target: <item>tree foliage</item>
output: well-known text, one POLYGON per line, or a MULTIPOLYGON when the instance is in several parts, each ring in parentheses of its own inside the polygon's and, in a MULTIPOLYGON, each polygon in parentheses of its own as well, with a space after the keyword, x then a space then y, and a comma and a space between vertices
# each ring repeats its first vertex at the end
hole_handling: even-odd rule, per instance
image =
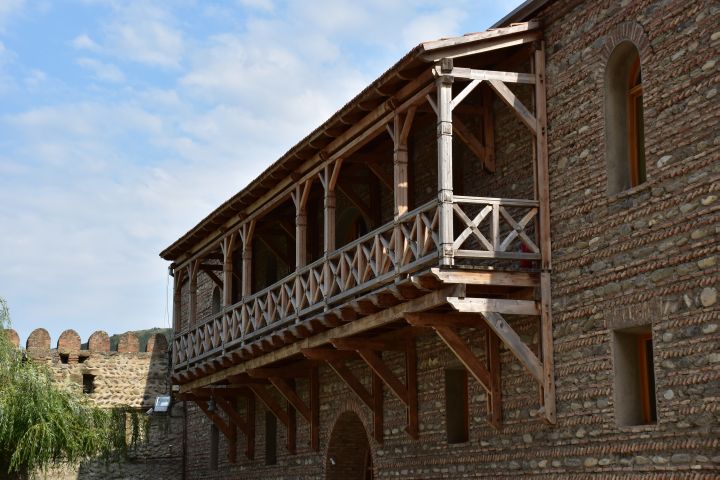
POLYGON ((123 412, 98 408, 66 387, 55 382, 48 366, 25 358, 21 350, 15 347, 1 330, 10 326, 8 304, 0 297, 0 478, 25 478, 32 472, 60 462, 74 463, 90 457, 109 454, 125 447, 125 418, 123 412))

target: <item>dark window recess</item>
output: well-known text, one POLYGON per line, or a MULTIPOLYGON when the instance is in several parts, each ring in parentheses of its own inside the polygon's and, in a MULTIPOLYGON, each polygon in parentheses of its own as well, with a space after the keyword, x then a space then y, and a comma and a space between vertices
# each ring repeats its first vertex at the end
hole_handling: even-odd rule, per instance
POLYGON ((83 363, 90 357, 88 356, 79 356, 78 359, 78 363, 83 363))
POLYGON ((277 421, 275 416, 270 412, 266 412, 265 417, 265 465, 275 465, 277 462, 277 421))
POLYGON ((212 294, 212 314, 216 314, 222 311, 222 303, 221 292, 219 288, 215 287, 212 294))
POLYGON ((462 369, 447 369, 445 372, 445 403, 447 435, 447 440, 449 444, 463 443, 468 441, 469 437, 469 428, 468 423, 469 419, 468 400, 468 379, 466 370, 462 369))
POLYGON ((69 362, 69 354, 61 354, 63 353, 59 354, 60 360, 62 364, 68 364, 69 362))
POLYGON ((212 470, 218 470, 219 445, 219 430, 215 424, 211 424, 210 437, 210 455, 209 468, 212 470))
POLYGON ((95 384, 95 376, 90 374, 83 374, 83 393, 86 394, 91 394, 94 392, 95 384))
POLYGON ((655 424, 657 420, 656 393, 654 367, 652 334, 649 326, 613 331, 614 348, 615 394, 615 412, 617 424, 621 426, 655 424))

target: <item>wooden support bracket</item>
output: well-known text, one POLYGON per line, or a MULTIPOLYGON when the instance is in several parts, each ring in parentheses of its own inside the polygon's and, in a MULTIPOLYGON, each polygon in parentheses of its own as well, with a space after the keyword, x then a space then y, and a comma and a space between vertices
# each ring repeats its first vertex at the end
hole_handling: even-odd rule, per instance
POLYGON ((231 463, 236 463, 237 438, 236 431, 233 425, 230 424, 233 422, 226 423, 224 419, 214 411, 211 411, 208 401, 196 399, 195 402, 216 427, 221 431, 228 441, 228 458, 231 463))
MULTIPOLYGON (((486 341, 486 350, 487 366, 476 356, 469 346, 456 331, 457 328, 466 327, 471 327, 487 329, 479 315, 415 313, 406 315, 405 320, 413 326, 431 326, 440 338, 467 370, 487 392, 487 400, 488 421, 495 429, 500 429, 502 420, 500 378, 499 347, 495 342, 496 338, 486 341)), ((486 339, 490 338, 488 333, 486 339)))
MULTIPOLYGON (((331 340, 332 345, 341 350, 352 350, 356 352, 382 381, 405 406, 407 410, 407 424, 406 431, 412 438, 417 439, 419 435, 418 418, 417 387, 417 365, 415 341, 411 338, 404 342, 405 362, 406 366, 405 385, 401 382, 384 362, 377 352, 386 342, 374 343, 369 343, 373 340, 345 338, 331 340)), ((396 346, 396 342, 391 342, 391 346, 396 346)))
POLYGON ((249 387, 257 397, 278 420, 286 427, 287 433, 287 450, 292 454, 296 454, 296 432, 295 411, 289 404, 287 410, 284 410, 271 394, 264 386, 256 384, 250 384, 249 387))
POLYGON ((372 389, 370 392, 347 366, 346 362, 349 360, 358 359, 358 355, 353 351, 347 351, 322 348, 302 349, 302 352, 307 358, 326 361, 329 366, 358 398, 363 403, 370 409, 373 414, 373 435, 375 439, 379 444, 383 444, 383 401, 382 382, 374 371, 372 374, 372 389))

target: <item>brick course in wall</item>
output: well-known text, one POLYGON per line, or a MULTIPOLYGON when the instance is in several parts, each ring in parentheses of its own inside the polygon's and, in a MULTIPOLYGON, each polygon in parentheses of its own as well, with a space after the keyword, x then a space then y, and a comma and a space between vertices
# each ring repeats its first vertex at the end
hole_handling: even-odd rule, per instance
MULTIPOLYGON (((414 441, 405 432, 405 409, 386 389, 383 445, 368 437, 376 478, 720 478, 720 310, 717 303, 720 247, 720 104, 718 95, 720 46, 720 3, 708 1, 592 1, 562 0, 549 3, 537 13, 543 24, 547 56, 547 98, 553 268, 552 277, 557 425, 549 426, 540 419, 537 386, 508 350, 501 348, 503 422, 500 431, 487 424, 484 389, 470 379, 470 442, 448 445, 445 432, 444 369, 458 366, 456 359, 440 341, 428 336, 417 341, 420 437, 414 441), (636 42, 641 53, 645 123, 646 183, 619 194, 608 195, 604 116, 604 72, 612 46, 626 39, 636 42), (650 324, 652 331, 658 419, 656 424, 624 427, 616 426, 612 336, 614 329, 650 324)), ((227 462, 227 444, 221 435, 219 470, 209 470, 209 420, 189 401, 187 479, 264 478, 328 478, 331 431, 343 412, 355 412, 369 434, 373 431, 370 413, 328 367, 320 367, 320 452, 310 451, 308 424, 298 416, 297 454, 285 451, 285 428, 278 423, 278 464, 264 466, 264 409, 259 402, 256 417, 256 459, 244 459, 244 439, 240 436, 237 465, 227 462)), ((505 106, 495 101, 497 173, 484 175, 471 163, 465 171, 464 187, 475 194, 525 198, 532 184, 527 175, 532 154, 530 137, 505 106)), ((413 130, 411 151, 412 192, 417 206, 436 195, 434 126, 413 130)), ((538 347, 537 319, 517 318, 509 322, 534 351, 538 347)), ((461 333, 482 360, 484 356, 484 333, 468 330, 461 333)), ((403 375, 403 356, 388 351, 383 358, 397 375, 403 375)), ((366 365, 352 362, 350 367, 369 388, 370 377, 366 365)), ((299 392, 307 399, 307 384, 298 383, 299 392)), ((461 146, 456 146, 456 156, 466 155, 461 146)))

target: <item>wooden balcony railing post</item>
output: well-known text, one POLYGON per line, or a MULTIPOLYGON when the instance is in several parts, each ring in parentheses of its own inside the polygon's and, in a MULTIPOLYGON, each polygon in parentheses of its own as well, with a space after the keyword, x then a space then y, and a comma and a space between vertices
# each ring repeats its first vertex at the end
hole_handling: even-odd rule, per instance
POLYGON ((453 208, 452 153, 452 111, 451 107, 453 78, 450 74, 453 67, 452 59, 442 59, 439 63, 441 75, 437 78, 437 107, 438 111, 437 134, 438 158, 438 181, 440 266, 453 266, 453 208))

